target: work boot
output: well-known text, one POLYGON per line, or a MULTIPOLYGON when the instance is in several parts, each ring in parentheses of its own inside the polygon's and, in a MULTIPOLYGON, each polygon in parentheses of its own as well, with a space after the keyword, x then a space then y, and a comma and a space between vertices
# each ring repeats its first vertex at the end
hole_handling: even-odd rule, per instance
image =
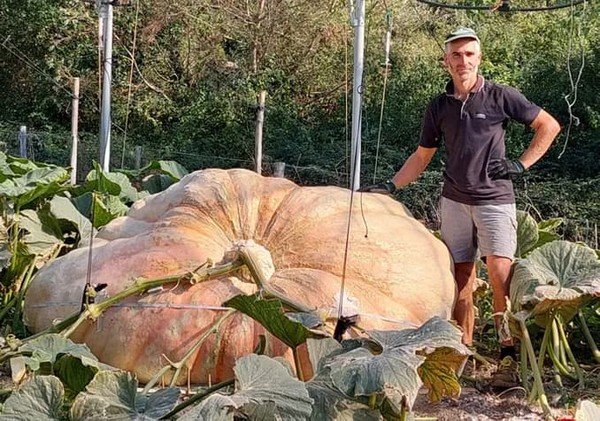
POLYGON ((492 374, 489 386, 494 389, 508 389, 520 386, 521 382, 519 374, 518 365, 517 361, 512 356, 506 356, 499 362, 497 370, 492 374))

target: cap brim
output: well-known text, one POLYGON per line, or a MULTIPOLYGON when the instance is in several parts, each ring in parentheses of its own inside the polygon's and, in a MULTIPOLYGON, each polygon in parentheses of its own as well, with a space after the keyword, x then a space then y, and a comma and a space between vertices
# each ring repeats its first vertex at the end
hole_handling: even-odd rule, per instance
POLYGON ((444 44, 460 39, 470 39, 475 40, 478 42, 480 42, 479 38, 477 36, 471 35, 463 34, 461 35, 457 35, 447 38, 444 42, 444 44))

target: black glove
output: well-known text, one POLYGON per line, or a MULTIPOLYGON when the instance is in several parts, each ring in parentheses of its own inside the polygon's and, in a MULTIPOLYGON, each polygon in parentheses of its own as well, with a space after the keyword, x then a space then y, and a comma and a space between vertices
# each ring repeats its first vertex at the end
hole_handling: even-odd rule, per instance
POLYGON ((385 194, 392 194, 396 191, 396 187, 391 180, 387 180, 387 181, 380 183, 372 185, 364 186, 357 191, 361 192, 369 192, 385 194))
POLYGON ((522 163, 518 160, 499 159, 490 161, 488 168, 488 175, 492 180, 503 179, 507 179, 514 178, 524 173, 525 169, 522 163))

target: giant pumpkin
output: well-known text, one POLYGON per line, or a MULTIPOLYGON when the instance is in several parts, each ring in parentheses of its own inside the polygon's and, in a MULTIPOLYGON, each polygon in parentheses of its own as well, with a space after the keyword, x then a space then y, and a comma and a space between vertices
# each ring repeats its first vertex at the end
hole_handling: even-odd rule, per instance
MULTIPOLYGON (((114 220, 100 231, 93 243, 90 283, 108 283, 107 294, 112 296, 139 278, 157 278, 191 271, 207 260, 219 262, 239 240, 252 240, 270 252, 276 270, 268 283, 271 287, 295 301, 336 314, 342 275, 351 191, 336 187, 300 187, 286 179, 262 177, 250 171, 209 169, 190 174, 164 192, 144 198, 133 205, 127 216, 114 220)), ((450 257, 445 246, 414 219, 402 204, 384 195, 367 193, 355 196, 351 221, 344 293, 360 315, 360 325, 368 329, 392 329, 421 324, 433 316, 450 317, 455 295, 450 257)), ((222 303, 235 295, 255 293, 257 285, 250 281, 245 270, 198 284, 175 284, 158 293, 132 297, 105 312, 98 320, 85 322, 72 334, 72 339, 86 343, 102 362, 135 372, 142 383, 149 380, 166 359, 177 361, 223 312, 222 303)), ((25 303, 26 324, 36 333, 58 320, 79 310, 86 282, 89 249, 85 247, 73 251, 41 269, 30 286, 25 303)), ((247 316, 238 313, 223 323, 219 332, 206 341, 189 361, 192 382, 220 381, 232 377, 232 368, 237 358, 252 351, 263 328, 247 316)), ((268 337, 267 354, 280 355, 286 352, 285 346, 273 337, 268 337)))

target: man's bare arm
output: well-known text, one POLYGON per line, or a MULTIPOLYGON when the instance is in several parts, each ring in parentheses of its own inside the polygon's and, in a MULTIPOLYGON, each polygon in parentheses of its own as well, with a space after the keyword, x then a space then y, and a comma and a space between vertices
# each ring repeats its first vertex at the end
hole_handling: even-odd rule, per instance
POLYGON ((537 117, 534 120, 531 125, 535 132, 534 136, 528 148, 527 148, 519 159, 523 166, 527 169, 540 159, 546 152, 549 148, 561 129, 559 124, 550 114, 543 110, 541 110, 537 117))
POLYGON ((397 188, 402 188, 418 178, 430 162, 438 148, 426 148, 419 146, 415 152, 409 157, 398 172, 393 177, 392 181, 397 188))

